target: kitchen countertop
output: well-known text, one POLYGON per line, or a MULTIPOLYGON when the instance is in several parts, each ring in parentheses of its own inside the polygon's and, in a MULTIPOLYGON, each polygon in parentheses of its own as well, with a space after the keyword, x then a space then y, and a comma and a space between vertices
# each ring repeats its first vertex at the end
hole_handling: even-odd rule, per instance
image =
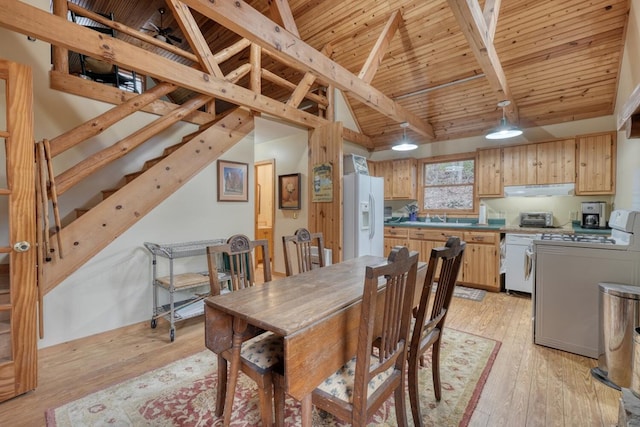
MULTIPOLYGON (((610 235, 612 229, 591 229, 581 227, 578 220, 560 227, 548 227, 543 228, 531 227, 520 227, 519 225, 507 224, 504 219, 489 219, 487 224, 478 224, 477 219, 469 218, 448 218, 447 223, 451 228, 467 230, 492 231, 503 233, 538 234, 538 233, 577 234, 587 234, 610 235), (470 224, 469 226, 460 226, 459 223, 470 224)), ((425 222, 418 223, 414 222, 408 224, 405 218, 401 218, 387 221, 383 224, 387 226, 407 228, 427 228, 431 229, 448 228, 441 221, 425 222)))

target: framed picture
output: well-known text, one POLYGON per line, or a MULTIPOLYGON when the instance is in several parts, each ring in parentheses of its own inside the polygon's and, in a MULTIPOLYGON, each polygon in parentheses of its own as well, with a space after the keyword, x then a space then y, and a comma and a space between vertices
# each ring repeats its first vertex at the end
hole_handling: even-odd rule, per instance
POLYGON ((218 182, 218 201, 235 201, 244 202, 248 201, 248 164, 222 160, 217 160, 218 182))
POLYGON ((297 210, 301 209, 301 174, 297 173, 295 174, 283 175, 279 175, 279 209, 285 209, 297 210))
POLYGON ((317 164, 313 166, 313 189, 312 202, 333 202, 332 167, 332 163, 323 163, 321 164, 317 164))

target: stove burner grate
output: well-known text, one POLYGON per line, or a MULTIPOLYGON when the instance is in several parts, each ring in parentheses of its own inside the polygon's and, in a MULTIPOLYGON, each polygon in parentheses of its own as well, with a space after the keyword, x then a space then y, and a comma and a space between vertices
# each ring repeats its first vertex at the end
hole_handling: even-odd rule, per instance
POLYGON ((597 235, 566 234, 545 233, 541 235, 541 240, 567 241, 578 242, 584 242, 606 244, 615 244, 615 240, 609 237, 597 235))

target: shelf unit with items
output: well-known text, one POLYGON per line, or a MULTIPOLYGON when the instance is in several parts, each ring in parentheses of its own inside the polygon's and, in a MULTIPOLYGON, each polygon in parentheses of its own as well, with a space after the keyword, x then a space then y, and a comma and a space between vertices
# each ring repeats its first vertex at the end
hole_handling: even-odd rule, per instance
MULTIPOLYGON (((153 313, 151 321, 151 328, 156 328, 158 318, 164 317, 171 324, 169 333, 171 342, 175 341, 175 322, 204 314, 204 300, 210 293, 209 270, 198 272, 189 272, 176 274, 174 270, 174 261, 181 258, 206 256, 206 247, 225 244, 225 239, 209 240, 162 244, 144 242, 144 245, 152 255, 152 269, 153 313), (158 258, 168 259, 168 275, 158 277, 158 258), (169 302, 163 304, 159 302, 161 291, 168 296, 169 302), (180 295, 187 293, 189 295, 182 299, 176 300, 176 293, 180 295)), ((229 282, 231 276, 225 271, 219 271, 218 275, 221 282, 229 282)), ((224 265, 223 260, 219 260, 218 265, 224 265)))

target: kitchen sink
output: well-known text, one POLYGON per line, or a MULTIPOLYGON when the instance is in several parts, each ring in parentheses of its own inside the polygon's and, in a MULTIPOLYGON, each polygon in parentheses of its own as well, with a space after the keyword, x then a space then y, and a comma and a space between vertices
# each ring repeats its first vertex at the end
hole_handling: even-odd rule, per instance
POLYGON ((443 223, 445 222, 432 222, 410 221, 404 221, 396 224, 400 225, 418 225, 428 227, 456 228, 457 227, 471 227, 475 224, 471 223, 457 223, 449 222, 443 223))

